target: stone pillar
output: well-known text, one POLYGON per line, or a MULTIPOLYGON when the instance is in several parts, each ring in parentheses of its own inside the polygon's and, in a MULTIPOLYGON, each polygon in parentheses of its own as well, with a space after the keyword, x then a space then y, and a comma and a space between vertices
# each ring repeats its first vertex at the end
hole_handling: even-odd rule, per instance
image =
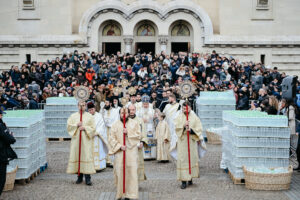
POLYGON ((133 36, 124 36, 125 49, 125 53, 129 53, 132 54, 132 50, 133 36))
POLYGON ((165 51, 163 52, 167 53, 166 50, 167 52, 168 37, 167 35, 161 35, 163 36, 159 36, 159 40, 158 38, 161 49, 161 51, 165 51))

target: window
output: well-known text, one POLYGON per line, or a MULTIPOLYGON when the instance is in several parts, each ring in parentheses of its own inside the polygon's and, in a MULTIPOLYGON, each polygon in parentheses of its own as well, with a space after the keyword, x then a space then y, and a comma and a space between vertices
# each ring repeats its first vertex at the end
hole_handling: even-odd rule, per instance
POLYGON ((265 56, 266 55, 262 54, 260 56, 261 65, 262 63, 264 66, 265 62, 265 56))
POLYGON ((137 35, 140 36, 155 36, 155 30, 153 26, 147 23, 146 23, 142 25, 137 29, 137 35))
POLYGON ((171 33, 172 36, 190 36, 190 32, 189 28, 185 25, 181 23, 180 23, 176 25, 175 25, 172 30, 171 33))
POLYGON ((34 0, 23 0, 23 9, 34 9, 34 0))
POLYGON ((102 35, 105 36, 121 36, 121 30, 118 25, 114 23, 109 23, 111 24, 106 25, 103 29, 102 35))
POLYGON ((268 6, 268 0, 258 0, 257 6, 261 7, 265 7, 268 6))
POLYGON ((274 20, 273 13, 273 0, 252 0, 252 20, 274 20))
POLYGON ((31 54, 26 54, 26 60, 29 65, 31 62, 31 54))
POLYGON ((269 8, 269 0, 257 0, 257 4, 256 9, 259 10, 268 10, 269 8))

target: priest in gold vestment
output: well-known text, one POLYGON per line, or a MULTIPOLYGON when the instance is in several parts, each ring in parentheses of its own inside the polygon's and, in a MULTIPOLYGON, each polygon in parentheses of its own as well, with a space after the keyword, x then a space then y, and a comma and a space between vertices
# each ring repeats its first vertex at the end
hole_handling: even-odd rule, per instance
POLYGON ((71 138, 70 155, 67 169, 67 173, 72 174, 78 174, 79 152, 79 144, 80 130, 81 132, 81 150, 80 171, 80 175, 77 180, 75 184, 80 184, 83 180, 83 173, 85 176, 85 180, 87 185, 91 185, 91 176, 89 175, 96 173, 94 166, 93 151, 93 139, 95 131, 95 124, 93 116, 87 112, 85 112, 86 108, 86 103, 81 101, 78 105, 79 111, 72 114, 69 118, 67 122, 67 130, 71 138), (80 110, 82 110, 82 122, 80 122, 80 110))
POLYGON ((187 181, 189 186, 193 184, 192 179, 195 178, 199 178, 199 160, 198 149, 201 144, 203 140, 202 131, 202 125, 200 120, 196 114, 191 110, 190 104, 187 102, 182 105, 182 111, 175 120, 175 128, 178 139, 177 140, 177 179, 182 182, 181 188, 184 189, 187 187, 187 181), (191 174, 189 174, 188 146, 187 129, 190 133, 189 141, 190 145, 190 156, 191 170, 191 174), (186 106, 188 103, 188 109, 189 113, 187 122, 186 115, 186 106))
POLYGON ((143 147, 147 145, 148 143, 148 139, 147 137, 144 123, 142 119, 136 116, 136 108, 133 104, 128 107, 129 111, 129 117, 131 120, 135 120, 139 125, 141 131, 140 132, 140 143, 138 149, 138 179, 139 181, 143 181, 147 179, 145 173, 144 166, 144 162, 143 147))
POLYGON ((128 109, 123 107, 120 111, 120 119, 113 124, 111 130, 111 134, 109 138, 109 142, 111 147, 109 151, 109 155, 114 155, 114 173, 115 181, 117 189, 116 198, 119 199, 123 198, 128 199, 138 199, 138 176, 137 172, 138 166, 138 146, 140 143, 140 128, 138 123, 134 120, 128 120, 128 109), (126 162, 125 166, 126 170, 125 175, 125 193, 123 193, 123 154, 124 150, 126 154, 126 162), (124 111, 126 118, 126 128, 123 128, 123 117, 124 111), (126 146, 123 145, 123 134, 125 134, 126 146))

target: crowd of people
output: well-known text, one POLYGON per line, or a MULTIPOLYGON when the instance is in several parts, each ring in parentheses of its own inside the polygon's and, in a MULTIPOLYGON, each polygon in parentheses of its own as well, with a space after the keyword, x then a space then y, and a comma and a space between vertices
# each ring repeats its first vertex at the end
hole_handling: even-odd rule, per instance
MULTIPOLYGON (((183 189, 192 184, 192 178, 199 178, 199 171, 193 169, 198 169, 196 148, 191 151, 195 158, 191 164, 183 154, 187 148, 185 141, 180 147, 178 140, 172 143, 171 135, 183 138, 182 133, 190 132, 200 146, 203 140, 201 122, 194 112, 190 112, 193 107, 194 100, 204 91, 218 91, 233 90, 236 98, 236 110, 257 110, 265 112, 271 115, 286 115, 293 135, 297 135, 300 131, 296 124, 296 119, 299 119, 300 101, 283 98, 281 84, 287 74, 278 72, 277 67, 271 68, 260 63, 248 62, 242 62, 232 57, 221 57, 215 50, 210 54, 188 54, 181 52, 168 55, 164 53, 154 55, 150 53, 126 54, 108 55, 92 52, 79 53, 75 50, 74 52, 44 63, 25 63, 20 67, 12 66, 10 70, 2 72, 0 78, 1 110, 12 109, 40 109, 42 104, 50 97, 67 97, 74 96, 73 92, 76 86, 85 85, 89 90, 89 104, 79 105, 79 110, 83 111, 87 110, 91 113, 84 119, 91 124, 83 126, 79 119, 79 112, 71 116, 68 121, 68 131, 72 138, 71 153, 67 173, 78 173, 77 158, 72 152, 76 151, 78 143, 73 137, 77 131, 85 131, 88 140, 98 134, 98 146, 94 148, 102 152, 99 146, 106 144, 108 151, 106 157, 102 155, 95 156, 91 145, 84 146, 83 151, 89 152, 89 162, 82 166, 84 173, 79 175, 76 183, 81 183, 85 173, 86 184, 91 185, 91 174, 104 166, 112 164, 109 155, 115 156, 115 167, 121 171, 122 162, 119 153, 126 150, 126 146, 121 146, 123 123, 121 116, 126 115, 126 122, 130 128, 124 130, 131 137, 130 143, 140 146, 133 154, 133 158, 139 157, 139 161, 134 160, 130 174, 136 182, 131 184, 138 185, 137 181, 145 180, 142 148, 146 145, 151 152, 151 145, 147 145, 149 133, 153 136, 162 135, 155 139, 161 143, 161 149, 156 159, 164 161, 168 160, 168 151, 177 147, 178 155, 177 168, 180 169, 188 163, 190 172, 186 169, 177 173, 178 179, 182 181, 181 189, 183 189), (179 84, 187 80, 191 81, 197 90, 183 105, 176 102, 180 99, 179 84), (126 97, 129 102, 122 108, 119 99, 126 97), (126 91, 122 86, 123 80, 127 80, 129 84, 126 91), (189 120, 185 122, 185 112, 189 113, 189 120), (158 118, 156 124, 154 118, 158 118), (168 142, 168 147, 164 146, 168 142)), ((118 194, 122 198, 122 185, 119 181, 118 188, 118 194)), ((300 139, 297 148, 298 161, 300 161, 300 139)), ((296 92, 300 94, 299 82, 296 82, 296 92)), ((137 188, 132 186, 133 193, 137 192, 137 188)), ((300 166, 296 169, 300 171, 300 166)))
MULTIPOLYGON (((242 62, 232 57, 223 57, 219 55, 214 51, 209 55, 180 53, 167 55, 163 53, 154 55, 143 53, 134 55, 117 53, 117 55, 108 55, 92 52, 79 53, 75 50, 74 52, 43 63, 31 62, 33 63, 24 63, 21 67, 13 65, 9 71, 3 71, 0 77, 0 82, 1 106, 5 109, 35 109, 39 107, 38 103, 44 103, 48 97, 64 97, 73 96, 74 87, 82 84, 90 88, 90 99, 97 101, 97 94, 102 93, 106 96, 113 96, 113 88, 118 87, 122 79, 127 79, 130 83, 137 91, 138 98, 144 94, 151 96, 151 100, 156 99, 156 107, 159 108, 160 104, 168 95, 167 93, 173 93, 179 98, 177 85, 185 80, 189 80, 193 82, 197 89, 194 98, 198 95, 200 91, 221 91, 232 89, 235 91, 237 106, 238 110, 258 109, 266 111, 270 114, 278 114, 283 108, 279 107, 279 102, 282 98, 282 93, 281 82, 286 76, 285 72, 279 73, 277 67, 271 68, 260 63, 248 62, 242 62)), ((300 93, 300 86, 296 92, 300 93)))

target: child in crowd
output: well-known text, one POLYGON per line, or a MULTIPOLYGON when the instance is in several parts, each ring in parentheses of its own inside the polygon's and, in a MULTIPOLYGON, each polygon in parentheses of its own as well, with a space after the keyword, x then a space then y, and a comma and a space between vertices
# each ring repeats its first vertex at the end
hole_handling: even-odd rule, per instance
POLYGON ((165 119, 165 115, 164 113, 160 113, 159 116, 159 122, 156 128, 156 131, 155 138, 157 141, 157 160, 162 162, 164 163, 169 161, 170 155, 169 157, 170 140, 171 136, 169 127, 165 119))

